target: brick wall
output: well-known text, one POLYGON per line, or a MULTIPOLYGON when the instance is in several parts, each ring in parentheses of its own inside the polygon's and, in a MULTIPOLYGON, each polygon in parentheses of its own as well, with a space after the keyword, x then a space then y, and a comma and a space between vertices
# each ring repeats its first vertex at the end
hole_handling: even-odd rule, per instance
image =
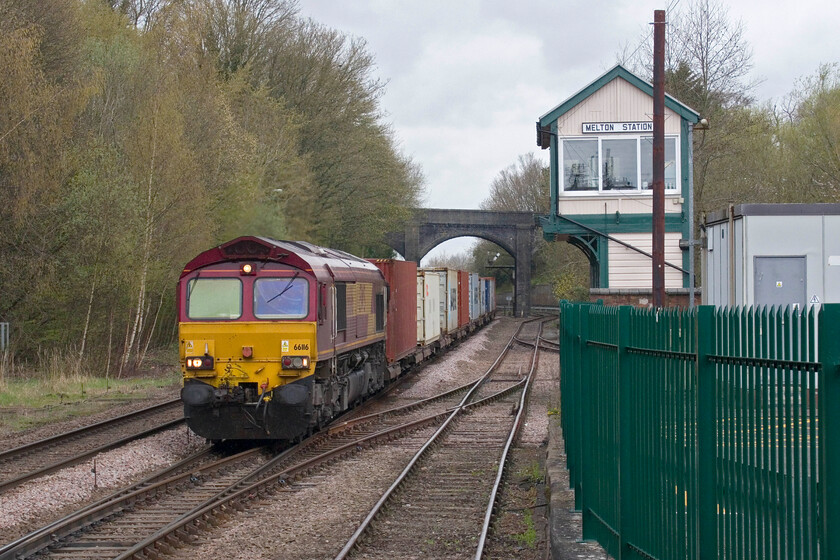
MULTIPOLYGON (((590 301, 595 302, 601 299, 605 305, 629 305, 642 308, 652 306, 653 298, 652 291, 648 290, 632 289, 590 289, 590 301)), ((689 293, 688 289, 666 290, 665 299, 665 307, 689 307, 689 293)), ((701 293, 700 289, 695 289, 695 305, 701 305, 701 293)))

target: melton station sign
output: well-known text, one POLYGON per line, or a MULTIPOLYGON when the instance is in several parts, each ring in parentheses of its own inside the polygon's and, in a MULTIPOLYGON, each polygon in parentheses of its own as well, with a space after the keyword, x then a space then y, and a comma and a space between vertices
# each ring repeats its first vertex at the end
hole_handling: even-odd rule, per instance
POLYGON ((653 121, 634 121, 632 122, 586 122, 582 123, 582 134, 589 134, 616 133, 627 132, 642 132, 653 133, 653 121))

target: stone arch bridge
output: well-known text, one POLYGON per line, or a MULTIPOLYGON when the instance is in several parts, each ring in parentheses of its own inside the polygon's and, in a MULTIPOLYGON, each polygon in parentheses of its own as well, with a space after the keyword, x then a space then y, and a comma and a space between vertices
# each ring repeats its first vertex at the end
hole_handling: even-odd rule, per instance
POLYGON ((534 233, 537 223, 535 214, 531 212, 502 212, 474 210, 419 209, 403 231, 390 233, 386 237, 387 244, 407 260, 419 262, 428 252, 441 243, 450 239, 464 236, 481 238, 499 245, 515 259, 515 296, 514 311, 517 316, 527 315, 530 310, 530 288, 534 233))

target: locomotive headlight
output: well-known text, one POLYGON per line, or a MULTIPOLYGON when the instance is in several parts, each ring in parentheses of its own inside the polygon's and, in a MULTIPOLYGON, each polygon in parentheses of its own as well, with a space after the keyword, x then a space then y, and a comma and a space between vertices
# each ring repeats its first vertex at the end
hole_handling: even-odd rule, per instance
POLYGON ((214 361, 213 357, 209 356, 205 356, 201 357, 187 357, 185 361, 187 369, 196 370, 210 370, 214 369, 214 361))
POLYGON ((241 275, 250 275, 254 273, 254 271, 253 266, 249 263, 245 263, 240 266, 240 271, 241 275))
POLYGON ((282 369, 309 369, 310 360, 308 356, 284 356, 281 361, 282 369))

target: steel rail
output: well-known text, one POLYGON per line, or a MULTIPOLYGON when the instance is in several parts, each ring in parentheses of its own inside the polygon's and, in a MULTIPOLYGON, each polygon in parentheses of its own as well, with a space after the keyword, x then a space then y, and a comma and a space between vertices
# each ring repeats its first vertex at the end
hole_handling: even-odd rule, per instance
MULTIPOLYGON (((555 352, 559 352, 559 346, 552 346, 552 342, 542 338, 539 339, 539 344, 542 349, 555 352)), ((517 338, 516 342, 525 346, 534 347, 537 343, 517 338)))
MULTIPOLYGON (((439 422, 460 408, 471 409, 494 401, 518 389, 525 383, 524 379, 518 383, 473 403, 444 411, 359 438, 314 457, 305 460, 243 488, 242 484, 255 477, 257 473, 253 473, 227 488, 165 527, 120 555, 114 560, 127 560, 145 554, 157 555, 149 549, 157 546, 168 547, 165 543, 173 534, 182 539, 196 531, 190 525, 200 525, 203 519, 208 522, 216 511, 220 511, 228 506, 238 509, 236 501, 248 501, 256 495, 270 491, 276 486, 286 486, 292 480, 304 473, 340 457, 349 455, 380 441, 390 441, 404 433, 409 433, 439 422)), ((261 472, 269 470, 282 458, 278 456, 270 463, 259 468, 261 472)))
MULTIPOLYGON (((109 507, 122 501, 129 497, 142 496, 143 491, 153 489, 155 484, 175 480, 172 474, 196 463, 203 459, 214 450, 211 446, 207 445, 190 456, 126 488, 122 488, 111 494, 70 514, 0 547, 0 560, 10 560, 31 555, 44 548, 49 544, 74 532, 88 524, 97 521, 110 514, 109 507)), ((191 469, 189 475, 193 475, 196 471, 191 469)))
POLYGON ((0 482, 0 492, 6 491, 23 483, 56 471, 65 468, 72 466, 100 453, 116 448, 141 438, 149 436, 169 428, 174 427, 185 422, 184 418, 173 420, 144 431, 135 433, 131 435, 109 443, 99 447, 56 462, 36 470, 6 481, 0 482))
POLYGON ((444 399, 470 389, 476 383, 481 379, 475 380, 456 388, 434 396, 380 412, 358 417, 333 425, 328 426, 325 432, 330 435, 343 431, 358 424, 381 418, 387 415, 396 415, 410 411, 444 399))
POLYGON ((41 447, 83 435, 86 433, 128 420, 133 417, 174 405, 181 402, 179 398, 178 398, 122 415, 60 434, 46 438, 4 451, 0 452, 0 461, 6 461, 24 453, 33 451, 41 447))
MULTIPOLYGON (((190 478, 218 468, 224 464, 260 450, 256 448, 212 463, 180 475, 162 478, 213 450, 209 446, 193 456, 129 488, 120 490, 112 495, 52 523, 0 548, 0 560, 10 560, 32 555, 53 543, 90 525, 113 515, 125 506, 185 482, 190 478)), ((247 490, 258 489, 261 484, 268 485, 273 479, 282 483, 320 464, 358 450, 361 446, 368 445, 380 440, 391 440, 401 432, 412 431, 439 421, 455 409, 451 409, 362 437, 294 465, 262 481, 253 484, 247 490)), ((219 506, 227 502, 225 496, 270 470, 294 452, 306 452, 308 440, 277 456, 218 493, 195 509, 212 505, 219 506)), ((362 424, 364 419, 371 424, 384 417, 404 413, 413 408, 418 408, 461 392, 479 381, 474 382, 414 403, 385 410, 379 413, 348 421, 339 426, 345 431, 362 424)), ((147 541, 157 541, 178 530, 185 524, 180 522, 191 515, 189 511, 159 531, 160 535, 148 537, 147 541)), ((514 385, 474 404, 489 402, 514 390, 514 385)), ((152 544, 138 544, 136 548, 149 548, 152 544)))
POLYGON ((488 502, 475 556, 475 560, 481 560, 489 531, 499 491, 509 456, 509 452, 518 433, 522 420, 533 375, 539 362, 540 345, 538 341, 542 332, 543 322, 540 323, 529 371, 525 379, 525 385, 520 396, 517 413, 500 459, 496 478, 488 502))
POLYGON ((385 505, 413 471, 420 460, 437 441, 453 424, 455 419, 464 409, 478 389, 496 369, 508 353, 522 328, 527 323, 540 320, 540 318, 534 318, 521 323, 497 358, 484 375, 473 386, 458 405, 447 417, 443 423, 428 439, 425 443, 412 458, 396 479, 383 494, 341 550, 333 560, 344 560, 358 543, 361 538, 367 531, 374 519, 382 510, 385 505))

